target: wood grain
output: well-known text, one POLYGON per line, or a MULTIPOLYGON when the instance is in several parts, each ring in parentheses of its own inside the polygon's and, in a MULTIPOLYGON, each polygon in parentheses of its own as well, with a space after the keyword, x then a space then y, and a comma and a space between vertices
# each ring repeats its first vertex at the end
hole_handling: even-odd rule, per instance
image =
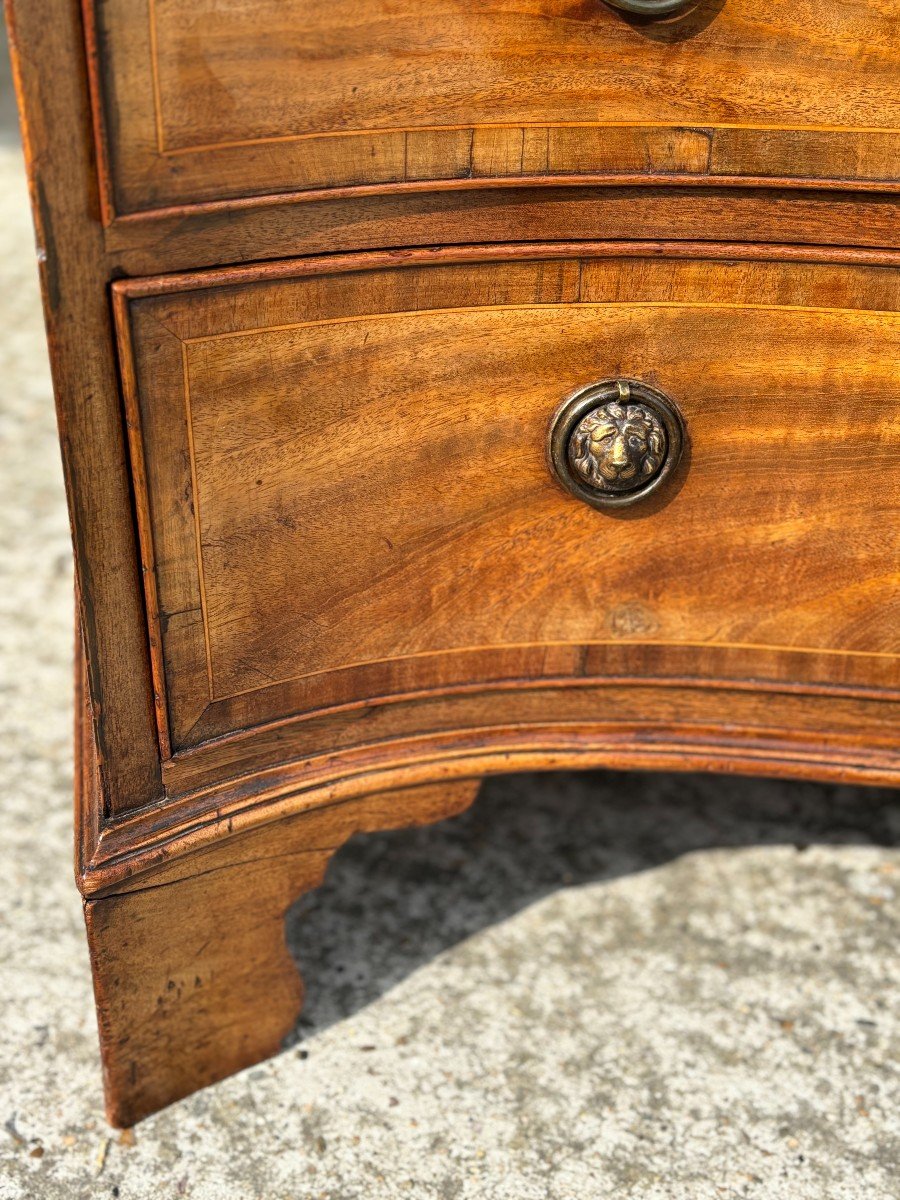
POLYGON ((131 0, 87 1, 98 107, 107 113, 100 143, 110 162, 108 193, 118 213, 291 190, 462 179, 617 175, 826 179, 837 185, 896 183, 900 112, 895 82, 899 66, 894 14, 886 0, 739 0, 724 7, 716 0, 704 0, 689 13, 663 23, 631 22, 599 0, 531 0, 513 5, 501 0, 461 6, 453 0, 415 0, 390 8, 373 0, 258 0, 254 5, 208 0, 186 6, 166 0, 151 0, 138 18, 131 0), (854 47, 866 45, 865 70, 860 70, 854 47))
POLYGON ((592 767, 699 769, 900 786, 898 358, 898 65, 895 0, 706 0, 679 19, 631 21, 597 0, 195 0, 6 0, 33 204, 79 587, 76 659, 76 869, 86 911, 111 1120, 124 1124, 276 1050, 295 1019, 302 992, 283 942, 283 912, 352 833, 432 821, 463 809, 486 773, 592 767), (553 483, 543 453, 549 417, 566 392, 594 379, 627 373, 669 391, 687 417, 689 447, 670 489, 623 520, 585 509, 553 483))
POLYGON ((485 187, 441 191, 401 190, 390 196, 368 194, 364 189, 313 199, 308 194, 258 198, 236 208, 225 205, 170 210, 146 216, 117 218, 105 231, 106 260, 114 277, 151 275, 200 267, 252 263, 344 251, 397 249, 509 242, 512 235, 527 243, 611 240, 663 241, 671 253, 703 236, 707 241, 762 243, 799 247, 856 247, 882 250, 896 246, 900 217, 899 197, 777 189, 667 186, 663 187, 501 186, 491 180, 485 187))
POLYGON ((320 885, 331 856, 354 834, 430 823, 462 812, 476 798, 477 780, 380 795, 269 826, 182 861, 177 869, 152 876, 141 889, 84 903, 97 1006, 108 1118, 114 1126, 129 1126, 158 1109, 277 1052, 294 1025, 302 1007, 303 985, 284 940, 284 916, 297 896, 320 885))
MULTIPOLYGON (((185 594, 174 595, 166 616, 203 623, 208 649, 206 700, 213 703, 335 669, 472 647, 598 642, 611 636, 695 644, 753 645, 876 654, 900 651, 894 572, 899 543, 881 537, 900 481, 891 447, 900 436, 890 367, 900 350, 898 321, 880 314, 671 301, 558 303, 535 301, 267 328, 189 342, 184 356, 197 538, 185 549, 198 564, 203 612, 185 608, 185 594), (647 520, 600 520, 559 494, 545 464, 545 440, 552 412, 573 386, 611 376, 650 377, 679 402, 690 431, 693 458, 678 498, 647 520), (748 497, 763 488, 767 510, 748 522, 748 497), (822 564, 810 577, 797 572, 802 561, 822 564), (876 369, 859 369, 866 347, 876 369), (414 362, 416 343, 432 349, 414 362)), ((176 397, 170 378, 148 364, 142 376, 176 397)), ((171 662, 170 675, 190 688, 189 662, 171 662)), ((479 296, 495 295, 503 283, 489 276, 479 296)), ((162 448, 151 453, 152 469, 171 458, 162 448)), ((159 422, 174 427, 173 413, 157 409, 159 422)), ((174 740, 184 748, 188 728, 180 726, 174 740)))
MULTIPOLYGON (((897 539, 881 533, 900 485, 890 448, 896 435, 896 312, 899 275, 894 269, 806 263, 590 258, 503 262, 494 262, 342 272, 332 262, 318 275, 231 285, 229 274, 171 284, 186 290, 132 300, 137 355, 130 401, 149 466, 145 565, 157 561, 160 625, 173 744, 180 747, 337 700, 384 694, 389 678, 414 691, 448 683, 446 653, 467 655, 462 683, 502 678, 501 651, 630 643, 695 647, 694 675, 711 648, 809 651, 808 672, 794 654, 790 679, 846 684, 844 657, 873 658, 872 675, 859 663, 855 682, 885 683, 879 659, 896 653, 897 539), (550 416, 572 386, 614 374, 648 378, 675 396, 687 419, 692 457, 668 501, 625 521, 598 516, 561 493, 547 470, 543 449, 550 416), (766 510, 747 520, 754 493, 766 496, 766 510)), ((128 329, 122 284, 119 321, 128 329)), ((567 670, 553 655, 547 673, 567 670)), ((761 659, 748 674, 766 678, 761 659)))
POLYGON ((162 795, 141 582, 131 510, 130 488, 108 304, 101 228, 97 220, 97 192, 84 61, 80 52, 81 32, 77 0, 54 0, 54 4, 7 4, 7 19, 37 237, 37 266, 40 274, 80 600, 80 621, 88 648, 87 683, 95 726, 102 811, 108 816, 147 803, 162 795))

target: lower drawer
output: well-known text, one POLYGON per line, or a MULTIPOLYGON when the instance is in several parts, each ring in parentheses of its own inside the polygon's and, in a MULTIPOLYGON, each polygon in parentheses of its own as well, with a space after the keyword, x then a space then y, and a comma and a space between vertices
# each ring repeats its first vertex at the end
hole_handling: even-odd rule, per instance
MULTIPOLYGON (((758 250, 745 260, 708 247, 663 259, 646 247, 525 248, 334 258, 115 285, 164 757, 222 737, 368 702, 504 691, 538 682, 677 681, 680 688, 720 681, 774 695, 797 691, 848 697, 897 687, 900 656, 900 377, 899 270, 879 265, 790 261, 758 250), (582 405, 557 431, 556 468, 548 446, 555 415, 573 393, 582 405)), ((873 746, 890 746, 890 722, 878 718, 865 734, 873 746)), ((724 715, 711 691, 695 718, 714 726, 724 715)), ((780 724, 776 709, 762 705, 758 723, 780 724)), ((370 735, 360 724, 348 737, 360 744, 370 735)), ((519 719, 506 698, 503 722, 519 719)))

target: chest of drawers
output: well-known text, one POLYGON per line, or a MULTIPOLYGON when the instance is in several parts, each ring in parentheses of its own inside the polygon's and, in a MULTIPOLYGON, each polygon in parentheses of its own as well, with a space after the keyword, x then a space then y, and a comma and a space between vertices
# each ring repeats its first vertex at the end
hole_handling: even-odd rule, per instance
POLYGON ((110 1119, 122 1125, 276 1051, 298 1014, 303 991, 283 941, 283 913, 351 834, 437 820, 464 809, 487 773, 598 766, 704 769, 880 784, 900 781, 900 435, 898 185, 900 154, 900 41, 895 0, 705 0, 691 8, 648 0, 255 0, 9 0, 9 21, 30 175, 78 575, 77 876, 85 901, 110 1119))

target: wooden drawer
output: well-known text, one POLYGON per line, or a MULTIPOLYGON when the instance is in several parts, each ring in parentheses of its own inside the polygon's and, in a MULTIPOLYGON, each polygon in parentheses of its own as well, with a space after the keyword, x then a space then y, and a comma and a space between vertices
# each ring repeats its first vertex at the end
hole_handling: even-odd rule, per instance
POLYGON ((77 878, 84 897, 110 1120, 124 1125, 276 1051, 296 1022, 302 989, 284 941, 284 913, 298 895, 319 885, 330 856, 353 834, 431 822, 463 811, 484 776, 513 771, 601 768, 699 769, 896 786, 900 781, 900 455, 896 233, 900 47, 895 0, 703 0, 671 20, 636 20, 594 0, 6 0, 29 172, 78 578, 77 878))
POLYGON ((471 186, 497 179, 816 179, 834 184, 883 187, 896 182, 900 148, 900 47, 895 0, 704 0, 690 11, 663 21, 636 20, 598 0, 408 0, 254 0, 150 0, 137 20, 135 0, 86 0, 95 95, 104 117, 110 208, 121 213, 263 194, 356 186, 471 186))
MULTIPOLYGON (((373 700, 503 688, 514 680, 731 680, 772 692, 895 687, 900 650, 900 532, 895 517, 900 488, 899 272, 876 266, 715 259, 713 250, 665 260, 603 246, 582 251, 507 247, 481 252, 414 253, 313 261, 115 285, 165 744, 175 753, 248 729, 373 700), (610 376, 655 384, 676 401, 685 421, 687 449, 672 478, 655 495, 621 512, 599 512, 563 490, 549 468, 545 442, 554 412, 573 387, 610 376)), ((865 735, 873 746, 896 735, 873 714, 865 735)), ((715 724, 721 701, 707 695, 699 712, 715 724)), ((761 718, 777 725, 777 705, 761 718)))

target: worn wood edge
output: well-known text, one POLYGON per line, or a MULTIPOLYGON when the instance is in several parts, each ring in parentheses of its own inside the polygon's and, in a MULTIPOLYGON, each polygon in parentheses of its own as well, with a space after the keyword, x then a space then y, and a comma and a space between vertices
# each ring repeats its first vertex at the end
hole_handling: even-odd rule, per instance
POLYGON ((433 192, 476 191, 492 189, 559 187, 621 187, 660 188, 671 187, 792 190, 894 196, 900 194, 900 179, 872 180, 837 177, 722 175, 693 173, 602 172, 577 174, 504 175, 405 181, 312 188, 294 192, 277 191, 256 195, 190 202, 114 212, 110 207, 108 223, 131 226, 163 220, 199 218, 212 213, 230 213, 258 207, 281 207, 293 204, 371 197, 386 197, 433 192))
MULTIPOLYGON (((575 769, 711 770, 716 772, 879 786, 900 786, 900 755, 874 752, 863 756, 853 744, 844 749, 806 742, 772 730, 768 742, 755 729, 758 745, 751 745, 733 728, 728 743, 717 730, 677 740, 623 724, 612 738, 608 722, 582 737, 541 745, 541 731, 525 730, 515 747, 477 745, 473 752, 458 749, 453 742, 485 742, 488 729, 446 735, 443 754, 434 754, 433 737, 395 739, 381 747, 364 746, 321 756, 326 768, 316 778, 311 760, 289 761, 255 774, 253 794, 237 779, 111 820, 104 820, 90 703, 85 684, 84 646, 79 630, 76 647, 76 882, 85 896, 100 896, 140 886, 171 863, 191 859, 197 852, 254 829, 310 812, 357 802, 363 797, 436 783, 509 772, 575 769), (379 749, 389 757, 386 765, 373 770, 369 761, 379 749)), ((594 680, 555 681, 568 686, 635 684, 674 687, 688 682, 709 690, 770 691, 900 701, 900 695, 855 688, 792 684, 761 686, 754 681, 659 679, 615 676, 594 680)), ((339 709, 366 707, 363 701, 339 709)), ((553 681, 533 681, 533 686, 553 681)))
MULTIPOLYGON (((176 750, 167 762, 175 766, 203 758, 211 747, 253 740, 262 730, 287 729, 325 717, 365 710, 374 706, 462 696, 539 689, 627 686, 753 692, 769 695, 790 695, 900 703, 900 690, 874 686, 802 682, 728 676, 704 677, 689 675, 649 675, 617 672, 601 675, 532 676, 458 683, 367 696, 273 718, 259 724, 242 727, 176 750)), ((679 648, 728 649, 718 644, 681 642, 665 644, 679 648)), ((829 652, 777 647, 780 654, 803 656, 829 652)), ((653 642, 621 642, 617 646, 648 647, 653 642)), ((581 651, 604 643, 595 642, 574 643, 581 651)), ((545 647, 554 643, 536 643, 545 647)))
POLYGON ((162 642, 154 545, 149 505, 149 491, 144 451, 130 314, 126 298, 120 291, 113 289, 111 297, 114 329, 119 361, 121 390, 124 409, 137 531, 137 546, 141 561, 151 678, 153 685, 153 702, 161 758, 168 759, 172 754, 162 642))
POLYGON ((529 726, 519 730, 476 730, 446 736, 437 750, 433 738, 410 740, 400 747, 392 743, 381 750, 386 761, 372 763, 372 747, 366 749, 369 760, 313 782, 300 780, 297 765, 279 768, 281 777, 268 791, 220 805, 200 816, 156 807, 104 827, 82 870, 79 885, 86 897, 110 892, 141 873, 222 838, 305 811, 359 799, 364 796, 441 782, 513 772, 592 769, 701 771, 873 786, 900 786, 900 754, 837 747, 820 741, 772 736, 743 737, 731 728, 727 737, 713 731, 650 731, 625 723, 613 729, 608 722, 598 727, 529 726))
POLYGON ((83 635, 88 646, 87 673, 96 737, 94 770, 105 806, 126 808, 163 794, 155 725, 145 689, 149 668, 131 508, 130 480, 125 459, 114 352, 111 345, 102 233, 97 217, 98 204, 79 0, 57 0, 50 15, 45 4, 5 0, 5 14, 37 245, 37 255, 72 538, 83 635), (104 560, 92 550, 98 536, 88 516, 106 506, 110 509, 104 545, 112 548, 104 560), (81 411, 92 404, 98 430, 85 431, 81 411), (102 469, 84 465, 102 445, 102 469), (130 656, 117 652, 123 645, 132 647, 130 656), (72 47, 78 47, 77 62, 72 61, 72 47))
POLYGON ((101 837, 104 811, 102 787, 100 782, 96 738, 90 701, 84 638, 80 617, 80 606, 76 584, 74 635, 74 784, 73 790, 75 879, 79 886, 101 837))
POLYGON ((594 738, 583 751, 545 745, 533 750, 498 750, 494 754, 474 755, 343 780, 336 784, 267 801, 258 797, 251 808, 191 826, 142 848, 116 851, 101 837, 99 848, 79 880, 80 889, 87 898, 124 890, 128 882, 167 861, 176 861, 216 841, 303 812, 351 802, 365 796, 424 786, 439 779, 450 780, 509 773, 588 769, 701 772, 874 787, 900 787, 900 759, 864 763, 863 756, 829 757, 815 745, 802 752, 726 748, 712 743, 672 742, 660 746, 631 745, 594 738))
MULTIPOLYGON (((455 685, 350 702, 240 730, 179 753, 163 770, 169 786, 164 820, 155 822, 154 832, 161 832, 161 823, 200 819, 210 812, 224 813, 247 803, 253 793, 272 797, 282 785, 276 782, 288 772, 288 790, 298 791, 304 783, 311 789, 330 779, 353 774, 375 754, 381 760, 387 755, 392 765, 403 760, 407 747, 444 746, 449 738, 467 739, 531 727, 521 723, 465 725, 452 731, 403 733, 384 740, 350 745, 331 752, 324 750, 312 755, 291 747, 290 734, 315 718, 363 714, 381 707, 472 699, 493 699, 510 692, 517 696, 530 692, 587 691, 598 694, 608 689, 710 691, 726 694, 754 693, 766 697, 807 697, 812 700, 856 700, 895 705, 900 699, 896 691, 828 685, 784 683, 722 678, 664 677, 613 674, 593 676, 527 678, 455 685), (233 759, 230 772, 207 785, 185 787, 181 768, 188 765, 195 776, 203 776, 209 752, 253 740, 276 729, 285 754, 280 761, 249 772, 233 759)), ((693 741, 755 743, 778 746, 794 742, 803 748, 811 743, 783 726, 743 726, 732 721, 725 724, 713 720, 677 723, 674 728, 693 741)), ((631 732, 642 744, 660 736, 663 728, 655 718, 606 719, 602 721, 575 723, 545 722, 541 729, 588 728, 595 734, 631 732)), ((812 740, 825 757, 845 746, 851 759, 860 753, 856 735, 829 735, 822 729, 812 740)), ((125 836, 127 830, 140 824, 150 832, 152 807, 141 812, 123 815, 110 825, 125 836)), ((881 738, 862 751, 870 756, 886 755, 892 764, 896 745, 881 738)))
POLYGON ((358 833, 382 832, 459 814, 471 805, 483 781, 481 774, 454 775, 436 779, 366 790, 333 802, 307 806, 266 821, 245 826, 233 825, 229 835, 193 845, 185 854, 167 859, 103 891, 100 896, 126 894, 161 886, 233 863, 250 864, 271 857, 271 844, 277 844, 277 855, 325 850, 333 852, 358 833), (332 844, 320 834, 324 828, 342 830, 339 840, 332 844), (406 814, 411 811, 422 814, 420 819, 410 823, 406 814), (255 847, 263 843, 270 847, 259 852, 255 847), (302 843, 297 843, 298 830, 304 834, 302 843))
POLYGON ((508 242, 511 229, 521 229, 521 242, 592 240, 631 240, 706 241, 858 246, 873 249, 896 248, 900 197, 799 191, 671 188, 663 189, 571 187, 415 194, 392 197, 362 197, 319 204, 253 208, 235 213, 212 213, 189 220, 174 217, 149 225, 125 226, 116 222, 104 231, 106 264, 111 277, 141 276, 310 255, 410 247, 508 242))
POLYGON ((220 267, 115 280, 111 286, 113 295, 129 299, 271 280, 395 267, 541 259, 641 257, 790 262, 900 267, 900 250, 789 244, 741 243, 705 241, 614 241, 511 242, 344 252, 220 267))
POLYGON ((257 829, 184 859, 131 890, 85 900, 84 909, 95 994, 108 1118, 113 1125, 126 1126, 186 1095, 278 1052, 294 1025, 303 1003, 303 981, 285 938, 285 912, 299 896, 321 885, 332 856, 355 834, 425 825, 459 815, 475 801, 480 781, 474 779, 361 798, 354 804, 297 816, 273 826, 257 829))
POLYGON ((93 136, 97 169, 101 223, 108 227, 116 217, 109 137, 100 77, 100 47, 95 6, 92 0, 81 0, 81 14, 93 136))

